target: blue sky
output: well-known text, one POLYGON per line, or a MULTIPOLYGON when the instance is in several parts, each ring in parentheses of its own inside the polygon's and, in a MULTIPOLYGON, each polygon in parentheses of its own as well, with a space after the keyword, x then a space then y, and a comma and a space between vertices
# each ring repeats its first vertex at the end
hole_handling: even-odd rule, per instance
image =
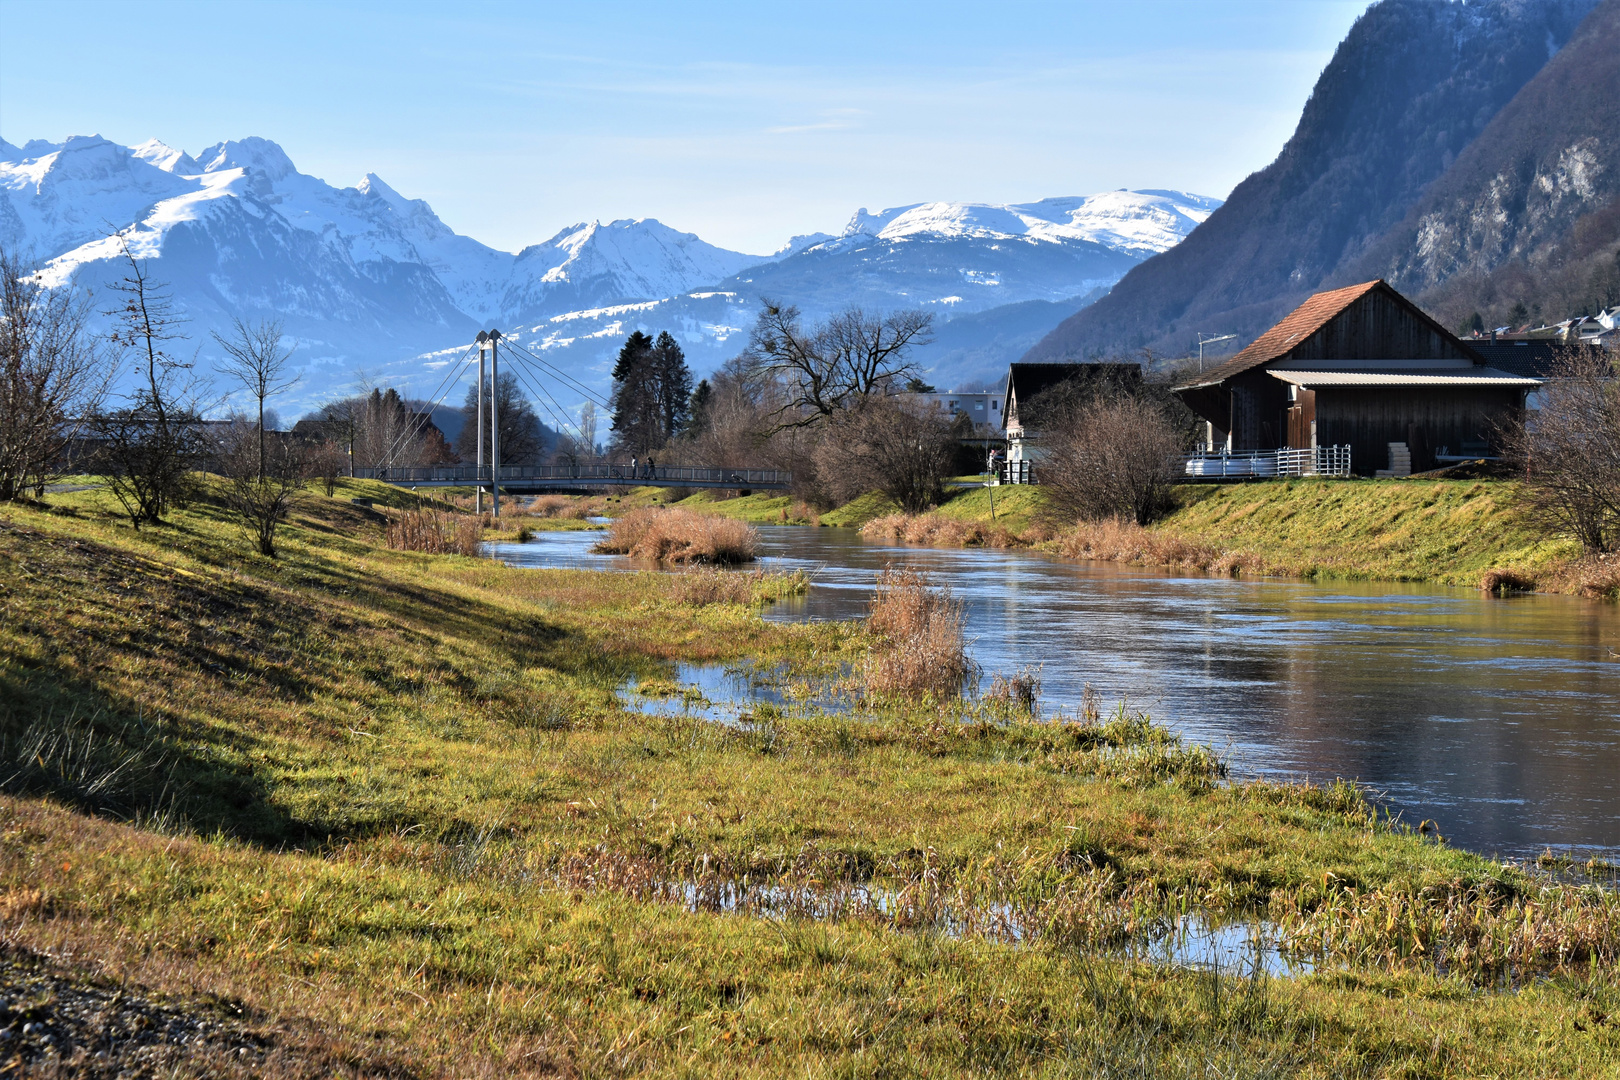
POLYGON ((1366 0, 1270 0, 1266 2, 653 4, 631 3, 132 3, 0 0, 0 134, 12 142, 95 133, 129 144, 153 137, 193 153, 218 140, 256 134, 279 142, 302 171, 348 186, 372 170, 405 195, 427 199, 451 228, 512 251, 578 221, 651 216, 729 248, 771 251, 797 233, 840 230, 853 211, 935 200, 1010 202, 1118 188, 1170 187, 1219 196, 1272 159, 1292 129, 1314 81, 1366 0))

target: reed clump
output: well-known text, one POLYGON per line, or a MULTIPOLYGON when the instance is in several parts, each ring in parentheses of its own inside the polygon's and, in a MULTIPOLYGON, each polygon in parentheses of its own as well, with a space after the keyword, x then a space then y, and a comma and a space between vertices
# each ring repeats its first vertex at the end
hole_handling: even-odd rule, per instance
POLYGON ((1274 894, 1269 910, 1285 946, 1300 956, 1313 956, 1352 966, 1392 969, 1416 968, 1443 974, 1454 973, 1475 979, 1510 978, 1580 965, 1611 966, 1620 960, 1620 894, 1610 889, 1553 885, 1520 890, 1492 880, 1475 883, 1449 882, 1413 891, 1397 888, 1361 889, 1337 886, 1330 876, 1325 888, 1313 886, 1274 894))
POLYGON ((682 508, 651 508, 632 511, 614 522, 608 534, 591 549, 597 553, 620 554, 661 563, 727 565, 753 561, 757 556, 759 540, 757 531, 747 523, 733 519, 701 514, 682 508))
POLYGON ((1482 591, 1493 594, 1502 595, 1518 592, 1530 592, 1536 589, 1537 583, 1534 578, 1517 570, 1506 568, 1494 568, 1489 570, 1482 576, 1479 587, 1482 591))
POLYGON ((861 526, 861 535, 873 539, 940 546, 1008 548, 1028 546, 1030 542, 999 525, 989 525, 933 513, 914 515, 892 513, 874 518, 861 526))
POLYGON ((692 606, 703 606, 726 603, 753 605, 772 603, 790 596, 801 595, 809 589, 810 577, 804 570, 785 572, 759 570, 749 571, 726 570, 715 566, 701 565, 672 576, 672 589, 678 602, 692 606))
POLYGON ((404 510, 387 525, 385 543, 394 550, 422 552, 432 554, 457 554, 477 557, 485 524, 482 518, 450 514, 434 509, 404 510))
POLYGON ((1037 719, 1039 715, 1039 701, 1041 689, 1041 667, 1037 666, 1027 666, 1010 675, 998 673, 993 677, 992 685, 984 694, 985 701, 998 711, 1037 719))
POLYGON ((1265 573, 1274 569, 1265 559, 1254 553, 1231 550, 1168 532, 1148 529, 1133 522, 1112 519, 1098 522, 1080 522, 1059 541, 1059 551, 1067 557, 1107 561, 1160 565, 1222 574, 1265 573))
POLYGON ((537 496, 531 501, 526 510, 527 515, 547 519, 584 520, 590 516, 591 507, 587 501, 579 497, 559 494, 537 496))
POLYGON ((934 586, 926 573, 905 568, 889 567, 878 577, 876 595, 871 599, 867 629, 875 641, 865 660, 863 679, 867 693, 879 697, 926 698, 945 700, 960 697, 964 683, 976 670, 967 653, 964 631, 965 615, 961 602, 953 597, 948 586, 934 586))

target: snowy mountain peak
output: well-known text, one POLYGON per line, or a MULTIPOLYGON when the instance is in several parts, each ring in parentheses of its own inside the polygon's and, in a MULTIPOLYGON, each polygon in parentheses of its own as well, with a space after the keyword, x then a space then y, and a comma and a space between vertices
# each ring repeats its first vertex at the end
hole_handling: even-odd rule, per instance
POLYGON ((395 208, 403 208, 422 202, 418 200, 410 200, 405 198, 373 172, 368 172, 356 187, 362 194, 375 195, 395 208))
POLYGON ((131 156, 146 162, 164 171, 181 175, 195 175, 204 171, 201 165, 187 153, 169 146, 154 138, 130 148, 131 156))
POLYGON ((1131 191, 1125 189, 1085 196, 1051 198, 1024 204, 928 202, 886 209, 875 214, 862 207, 851 218, 840 240, 868 237, 890 240, 923 239, 1024 239, 1057 243, 1081 241, 1145 253, 1157 253, 1175 245, 1220 205, 1220 200, 1172 191, 1131 191))
POLYGON ((272 183, 283 180, 297 172, 293 163, 277 143, 255 136, 251 136, 241 140, 221 142, 205 150, 198 156, 204 172, 215 172, 237 168, 260 173, 272 183))

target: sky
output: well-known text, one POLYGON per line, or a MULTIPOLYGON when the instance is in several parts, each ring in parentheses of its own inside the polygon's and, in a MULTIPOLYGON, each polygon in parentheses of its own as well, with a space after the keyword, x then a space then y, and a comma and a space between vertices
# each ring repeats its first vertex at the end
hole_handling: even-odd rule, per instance
POLYGON ((572 3, 112 2, 0 0, 0 135, 14 143, 94 133, 127 145, 154 138, 192 153, 221 140, 257 135, 279 142, 301 171, 346 186, 373 171, 407 197, 426 199, 449 227, 506 251, 543 241, 574 222, 651 217, 732 250, 767 254, 800 233, 839 232, 854 212, 932 201, 1019 202, 1119 188, 1174 188, 1223 198, 1241 178, 1271 162, 1291 132, 1315 80, 1366 0, 1148 0, 1052 3, 572 3))

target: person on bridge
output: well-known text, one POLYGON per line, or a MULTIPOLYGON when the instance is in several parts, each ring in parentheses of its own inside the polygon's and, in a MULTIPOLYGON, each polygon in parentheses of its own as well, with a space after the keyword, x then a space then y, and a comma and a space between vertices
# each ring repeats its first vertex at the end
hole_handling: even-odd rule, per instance
POLYGON ((630 478, 635 479, 638 475, 637 469, 638 467, 638 459, 633 455, 630 464, 630 478))
POLYGON ((648 479, 656 479, 656 466, 654 458, 649 454, 647 461, 648 479))

